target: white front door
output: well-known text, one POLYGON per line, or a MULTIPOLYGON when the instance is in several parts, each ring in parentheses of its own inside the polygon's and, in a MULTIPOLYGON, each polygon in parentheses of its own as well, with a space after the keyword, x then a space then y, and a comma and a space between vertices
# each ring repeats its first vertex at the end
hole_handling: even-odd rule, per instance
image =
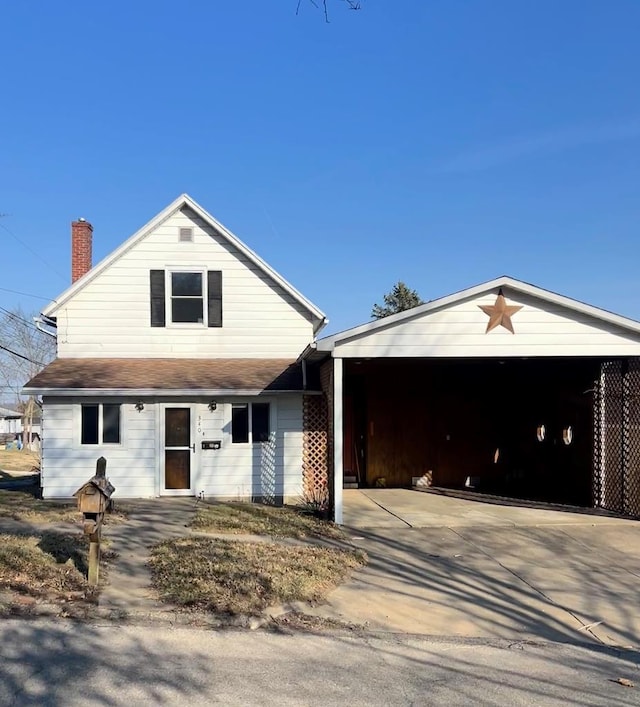
POLYGON ((195 469, 196 450, 193 429, 193 412, 191 406, 167 406, 164 411, 163 460, 162 470, 161 495, 193 495, 193 480, 195 469))

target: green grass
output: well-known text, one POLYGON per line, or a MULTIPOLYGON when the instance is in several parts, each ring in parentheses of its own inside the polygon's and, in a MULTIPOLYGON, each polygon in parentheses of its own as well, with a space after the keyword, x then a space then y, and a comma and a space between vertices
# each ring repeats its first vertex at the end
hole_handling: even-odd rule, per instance
POLYGON ((346 537, 340 528, 331 522, 321 520, 293 508, 268 506, 241 502, 209 503, 199 504, 191 526, 197 530, 222 533, 264 535, 279 538, 289 537, 294 538, 318 537, 344 541, 346 537))
POLYGON ((256 615, 268 606, 291 601, 320 601, 355 569, 366 563, 366 555, 360 551, 307 546, 290 546, 281 544, 240 542, 199 537, 175 539, 161 543, 152 550, 150 564, 154 585, 163 600, 184 607, 209 611, 221 615, 256 615))

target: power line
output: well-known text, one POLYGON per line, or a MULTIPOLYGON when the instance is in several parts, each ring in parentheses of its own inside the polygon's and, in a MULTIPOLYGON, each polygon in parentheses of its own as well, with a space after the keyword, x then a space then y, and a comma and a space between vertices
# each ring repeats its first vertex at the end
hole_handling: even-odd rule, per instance
POLYGON ((0 344, 0 349, 5 351, 12 355, 31 363, 35 365, 42 366, 44 367, 46 364, 36 361, 14 351, 0 344))
POLYGON ((3 287, 0 287, 0 291, 38 299, 49 302, 53 302, 56 301, 52 298, 25 292, 3 287))
POLYGON ((31 328, 35 329, 36 331, 40 331, 35 325, 34 323, 6 309, 0 306, 0 311, 4 312, 8 316, 26 325, 31 328))
POLYGON ((45 297, 33 294, 14 290, 6 288, 0 287, 0 291, 8 292, 11 293, 43 300, 48 302, 53 300, 49 297, 45 297))
MULTIPOLYGON (((24 241, 20 238, 12 231, 7 227, 4 224, 0 223, 0 227, 15 239, 19 243, 49 268, 53 272, 59 277, 64 280, 67 280, 63 275, 52 266, 50 262, 45 259, 36 251, 32 248, 24 241)), ((6 216, 6 214, 2 214, 2 216, 6 216)))

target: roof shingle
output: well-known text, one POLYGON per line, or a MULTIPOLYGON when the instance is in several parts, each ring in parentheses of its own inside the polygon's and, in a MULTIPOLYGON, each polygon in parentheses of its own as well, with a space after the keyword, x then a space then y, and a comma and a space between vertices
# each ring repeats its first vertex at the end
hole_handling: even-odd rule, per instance
POLYGON ((55 360, 26 384, 25 389, 40 390, 46 389, 163 390, 253 390, 268 391, 303 390, 301 365, 290 359, 97 359, 88 358, 83 359, 64 358, 55 360))

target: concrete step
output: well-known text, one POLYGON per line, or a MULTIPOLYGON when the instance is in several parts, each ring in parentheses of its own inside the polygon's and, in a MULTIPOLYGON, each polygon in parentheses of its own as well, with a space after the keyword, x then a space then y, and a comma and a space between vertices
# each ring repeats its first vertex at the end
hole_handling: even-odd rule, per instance
POLYGON ((358 478, 354 475, 344 475, 342 480, 346 483, 356 483, 358 478))
POLYGON ((359 487, 358 483, 356 482, 344 482, 343 485, 343 489, 358 489, 359 487))

